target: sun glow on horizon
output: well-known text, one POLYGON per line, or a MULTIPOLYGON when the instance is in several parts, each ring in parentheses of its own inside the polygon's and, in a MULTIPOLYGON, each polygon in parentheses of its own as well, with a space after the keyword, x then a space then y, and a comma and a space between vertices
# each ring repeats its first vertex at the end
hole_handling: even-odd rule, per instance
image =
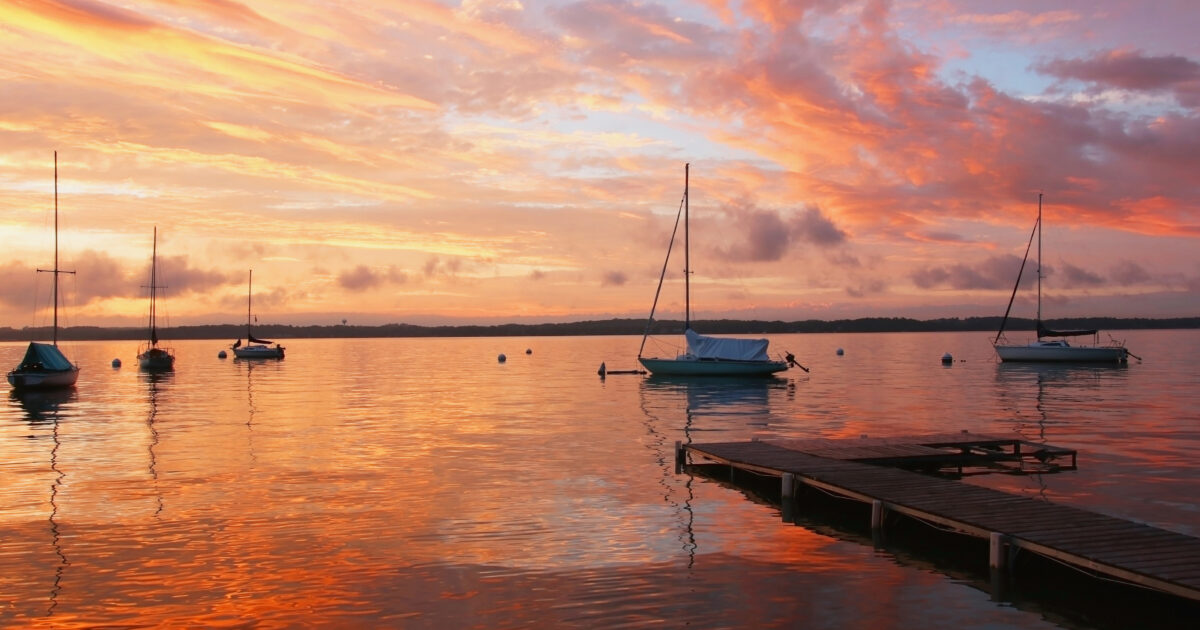
MULTIPOLYGON (((357 3, 348 11, 309 1, 236 4, 32 0, 1 6, 0 236, 5 242, 2 325, 26 326, 38 268, 53 260, 53 151, 59 151, 60 257, 80 274, 75 322, 85 325, 136 325, 146 316, 141 290, 155 226, 175 324, 237 322, 249 267, 267 316, 290 322, 325 321, 335 311, 359 321, 646 317, 684 192, 683 163, 691 163, 689 231, 694 307, 711 315, 794 320, 869 316, 934 318, 1001 313, 1032 228, 1038 191, 1046 193, 1046 258, 1055 267, 1055 316, 1195 317, 1200 276, 1200 190, 1192 183, 1200 161, 1199 57, 1186 21, 1105 1, 1085 11, 1029 5, 990 12, 968 3, 854 2, 830 5, 559 2, 357 3)), ((666 269, 663 304, 682 310, 683 226, 666 269)))

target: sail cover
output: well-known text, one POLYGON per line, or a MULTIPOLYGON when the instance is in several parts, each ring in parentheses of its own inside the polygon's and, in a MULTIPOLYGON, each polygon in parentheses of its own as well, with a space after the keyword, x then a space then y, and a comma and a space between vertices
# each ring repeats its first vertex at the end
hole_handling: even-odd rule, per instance
POLYGON ((1097 329, 1083 330, 1076 330, 1058 331, 1049 329, 1043 326, 1042 321, 1037 321, 1037 337, 1068 337, 1075 336, 1094 335, 1098 333, 1097 329))
POLYGON ((265 340, 257 338, 250 334, 248 334, 248 343, 270 344, 274 342, 269 340, 265 340))
POLYGON ((66 371, 74 367, 70 362, 55 345, 36 342, 31 342, 23 359, 17 369, 43 369, 49 371, 66 371))
POLYGON ((767 353, 768 339, 753 339, 719 338, 701 335, 688 328, 685 332, 689 354, 701 359, 715 359, 753 361, 770 361, 767 353))

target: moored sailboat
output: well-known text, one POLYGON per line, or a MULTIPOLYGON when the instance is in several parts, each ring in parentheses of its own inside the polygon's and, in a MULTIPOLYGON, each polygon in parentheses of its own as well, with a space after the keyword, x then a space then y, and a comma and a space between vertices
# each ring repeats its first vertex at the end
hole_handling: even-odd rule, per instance
POLYGON ((137 356, 140 368, 149 371, 163 371, 173 369, 175 361, 174 351, 170 348, 159 346, 159 342, 156 321, 156 305, 157 289, 161 288, 156 283, 156 266, 157 230, 155 226, 152 254, 151 277, 150 281, 149 332, 148 340, 141 345, 137 356))
POLYGON ((247 319, 247 342, 244 346, 241 339, 237 340, 231 347, 236 357, 250 359, 254 358, 269 359, 284 359, 285 348, 280 345, 269 340, 265 340, 254 337, 252 331, 252 270, 250 270, 249 279, 247 319))
MULTIPOLYGON (((674 357, 659 358, 642 356, 667 267, 675 235, 673 231, 656 294, 637 360, 654 375, 677 376, 768 376, 788 369, 789 365, 798 365, 792 355, 788 354, 785 360, 771 359, 767 353, 769 341, 765 339, 720 338, 702 335, 691 329, 690 318, 690 254, 688 213, 689 209, 689 179, 690 165, 685 165, 685 186, 680 212, 684 223, 685 335, 686 351, 674 357)), ((675 230, 680 221, 677 215, 675 230)))
POLYGON ((1042 193, 1038 194, 1038 214, 1009 304, 993 344, 999 359, 1004 362, 1051 362, 1126 363, 1130 354, 1122 343, 1114 341, 1107 344, 1099 342, 1097 329, 1053 331, 1043 324, 1041 304, 1042 300, 1042 193), (1005 328, 1035 234, 1038 242, 1037 261, 1037 298, 1036 339, 1026 344, 1009 344, 1004 335, 1005 328), (1066 337, 1093 336, 1093 345, 1070 345, 1066 337))
POLYGON ((71 362, 59 349, 57 343, 58 323, 59 275, 76 273, 59 269, 58 241, 58 202, 57 151, 54 155, 54 213, 55 229, 54 268, 49 270, 38 269, 38 272, 47 272, 53 274, 53 288, 52 292, 53 312, 52 339, 51 343, 35 342, 30 343, 22 360, 7 376, 9 383, 15 390, 44 389, 75 386, 79 372, 79 367, 71 362))

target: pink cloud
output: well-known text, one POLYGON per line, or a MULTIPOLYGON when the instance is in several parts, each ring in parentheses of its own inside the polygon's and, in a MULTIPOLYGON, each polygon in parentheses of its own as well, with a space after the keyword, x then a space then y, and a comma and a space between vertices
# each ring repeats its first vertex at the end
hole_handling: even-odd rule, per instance
POLYGON ((1101 88, 1110 87, 1132 90, 1172 90, 1186 85, 1193 93, 1200 82, 1200 63, 1179 55, 1150 56, 1139 51, 1113 50, 1105 53, 1099 53, 1089 58, 1055 59, 1043 62, 1035 66, 1038 71, 1064 79, 1072 79, 1091 83, 1101 88))

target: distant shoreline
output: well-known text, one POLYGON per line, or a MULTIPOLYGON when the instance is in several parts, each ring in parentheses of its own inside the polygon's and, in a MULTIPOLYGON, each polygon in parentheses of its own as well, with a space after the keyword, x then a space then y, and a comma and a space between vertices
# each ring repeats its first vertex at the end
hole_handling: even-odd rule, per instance
MULTIPOLYGON (((646 320, 626 318, 563 323, 423 326, 407 324, 389 324, 376 326, 318 325, 303 326, 259 324, 254 329, 256 336, 273 339, 331 338, 571 336, 641 335, 646 331, 646 320)), ((934 332, 997 331, 1002 318, 998 316, 923 320, 904 318, 866 318, 839 320, 770 321, 758 320, 699 320, 693 322, 693 328, 706 334, 761 335, 807 333, 934 332)), ((1051 328, 1093 328, 1105 331, 1155 329, 1200 329, 1200 317, 1154 319, 1144 318, 1075 318, 1048 320, 1044 322, 1051 328)), ((245 337, 245 325, 225 324, 172 327, 158 330, 161 339, 227 339, 231 341, 245 337)), ((98 340, 133 340, 145 338, 145 327, 99 327, 77 326, 60 329, 58 339, 75 341, 98 340)), ((25 341, 49 339, 49 327, 9 328, 0 328, 0 341, 25 341)), ((682 334, 684 322, 676 320, 654 321, 649 333, 659 335, 682 334)), ((1005 331, 1018 332, 1034 330, 1034 319, 1009 318, 1005 331)))

